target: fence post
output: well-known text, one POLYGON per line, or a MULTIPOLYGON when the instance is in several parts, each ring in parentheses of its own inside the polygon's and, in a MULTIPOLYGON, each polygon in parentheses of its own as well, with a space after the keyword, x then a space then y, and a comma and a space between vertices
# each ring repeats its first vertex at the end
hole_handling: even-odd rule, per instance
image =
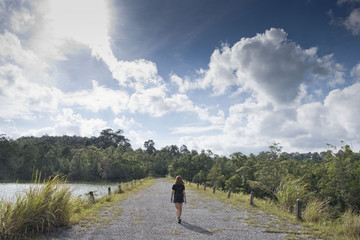
POLYGON ((94 194, 93 191, 91 191, 89 193, 91 202, 93 203, 91 204, 95 204, 94 194))
POLYGON ((254 205, 253 198, 254 200, 254 193, 255 192, 251 191, 250 200, 250 205, 254 205))
POLYGON ((204 184, 204 191, 206 191, 206 181, 204 184))
POLYGON ((228 196, 226 197, 230 198, 232 189, 231 188, 230 186, 228 193, 228 196))
POLYGON ((302 214, 301 211, 302 205, 302 201, 299 199, 297 199, 296 202, 296 218, 298 219, 302 219, 302 215, 301 217, 302 214))
POLYGON ((214 184, 213 188, 213 192, 214 194, 216 190, 216 186, 214 184))
POLYGON ((111 187, 108 187, 108 195, 111 195, 111 187))
POLYGON ((121 185, 122 184, 119 184, 118 189, 119 193, 123 193, 123 191, 121 185))

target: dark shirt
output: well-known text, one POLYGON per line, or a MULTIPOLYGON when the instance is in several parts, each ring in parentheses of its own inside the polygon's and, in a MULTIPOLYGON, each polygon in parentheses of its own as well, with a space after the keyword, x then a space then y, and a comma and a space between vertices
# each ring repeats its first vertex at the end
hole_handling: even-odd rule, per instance
POLYGON ((178 202, 183 201, 183 190, 185 190, 185 186, 183 185, 175 185, 175 183, 172 187, 173 190, 175 191, 174 196, 174 200, 178 202))

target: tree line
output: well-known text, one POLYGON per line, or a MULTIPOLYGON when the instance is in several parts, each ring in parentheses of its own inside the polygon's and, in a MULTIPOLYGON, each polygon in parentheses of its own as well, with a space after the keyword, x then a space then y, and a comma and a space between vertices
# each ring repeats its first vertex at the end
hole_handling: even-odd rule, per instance
POLYGON ((332 147, 327 151, 319 153, 290 153, 282 152, 282 147, 277 143, 273 143, 268 150, 255 154, 245 155, 240 152, 236 152, 227 157, 214 154, 209 150, 199 152, 195 150, 190 150, 184 145, 180 146, 172 145, 156 150, 154 140, 145 141, 143 149, 133 149, 121 130, 104 129, 98 137, 60 136, 22 137, 15 140, 9 138, 4 135, 0 135, 0 180, 31 180, 35 171, 41 172, 43 176, 65 176, 72 181, 125 181, 152 176, 180 175, 186 180, 218 187, 226 191, 231 187, 232 191, 249 193, 253 191, 257 197, 273 199, 280 202, 284 195, 289 193, 291 189, 296 189, 292 197, 301 197, 305 202, 319 199, 328 203, 332 210, 331 214, 336 215, 348 209, 360 210, 360 153, 353 152, 349 146, 345 145, 338 149, 332 147))

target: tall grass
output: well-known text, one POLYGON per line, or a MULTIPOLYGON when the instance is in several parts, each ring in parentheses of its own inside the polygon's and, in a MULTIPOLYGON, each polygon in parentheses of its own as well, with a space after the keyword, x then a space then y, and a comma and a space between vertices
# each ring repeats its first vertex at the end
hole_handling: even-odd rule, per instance
MULTIPOLYGON (((32 185, 29 190, 22 195, 18 194, 15 202, 11 202, 4 200, 0 200, 0 239, 25 239, 39 235, 37 234, 48 232, 58 227, 68 225, 72 211, 71 196, 70 186, 66 186, 63 184, 66 180, 57 176, 56 177, 47 179, 43 183, 43 185, 37 184, 32 185)), ((35 183, 40 183, 40 175, 35 181, 35 183)))
POLYGON ((296 199, 300 199, 304 201, 308 198, 307 193, 307 185, 301 182, 302 181, 298 179, 292 180, 293 179, 288 179, 286 180, 281 182, 281 183, 275 194, 278 200, 279 206, 285 210, 291 213, 293 213, 295 208, 296 199))
POLYGON ((308 202, 304 211, 303 217, 305 221, 310 222, 314 222, 325 221, 329 219, 330 217, 328 211, 329 208, 328 201, 324 201, 317 198, 315 198, 308 202))
POLYGON ((346 211, 341 218, 341 223, 337 225, 338 230, 337 231, 341 234, 349 237, 349 239, 360 239, 360 216, 354 211, 350 209, 346 211))

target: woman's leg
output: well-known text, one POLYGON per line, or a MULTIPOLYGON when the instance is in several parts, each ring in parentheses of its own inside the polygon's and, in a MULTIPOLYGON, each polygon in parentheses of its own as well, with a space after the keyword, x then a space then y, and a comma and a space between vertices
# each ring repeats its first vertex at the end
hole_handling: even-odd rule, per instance
POLYGON ((179 217, 181 217, 182 213, 182 209, 183 203, 179 203, 179 208, 178 206, 179 212, 178 218, 179 217))
POLYGON ((177 217, 180 217, 181 216, 181 212, 180 207, 181 209, 181 203, 175 203, 176 213, 177 217))

